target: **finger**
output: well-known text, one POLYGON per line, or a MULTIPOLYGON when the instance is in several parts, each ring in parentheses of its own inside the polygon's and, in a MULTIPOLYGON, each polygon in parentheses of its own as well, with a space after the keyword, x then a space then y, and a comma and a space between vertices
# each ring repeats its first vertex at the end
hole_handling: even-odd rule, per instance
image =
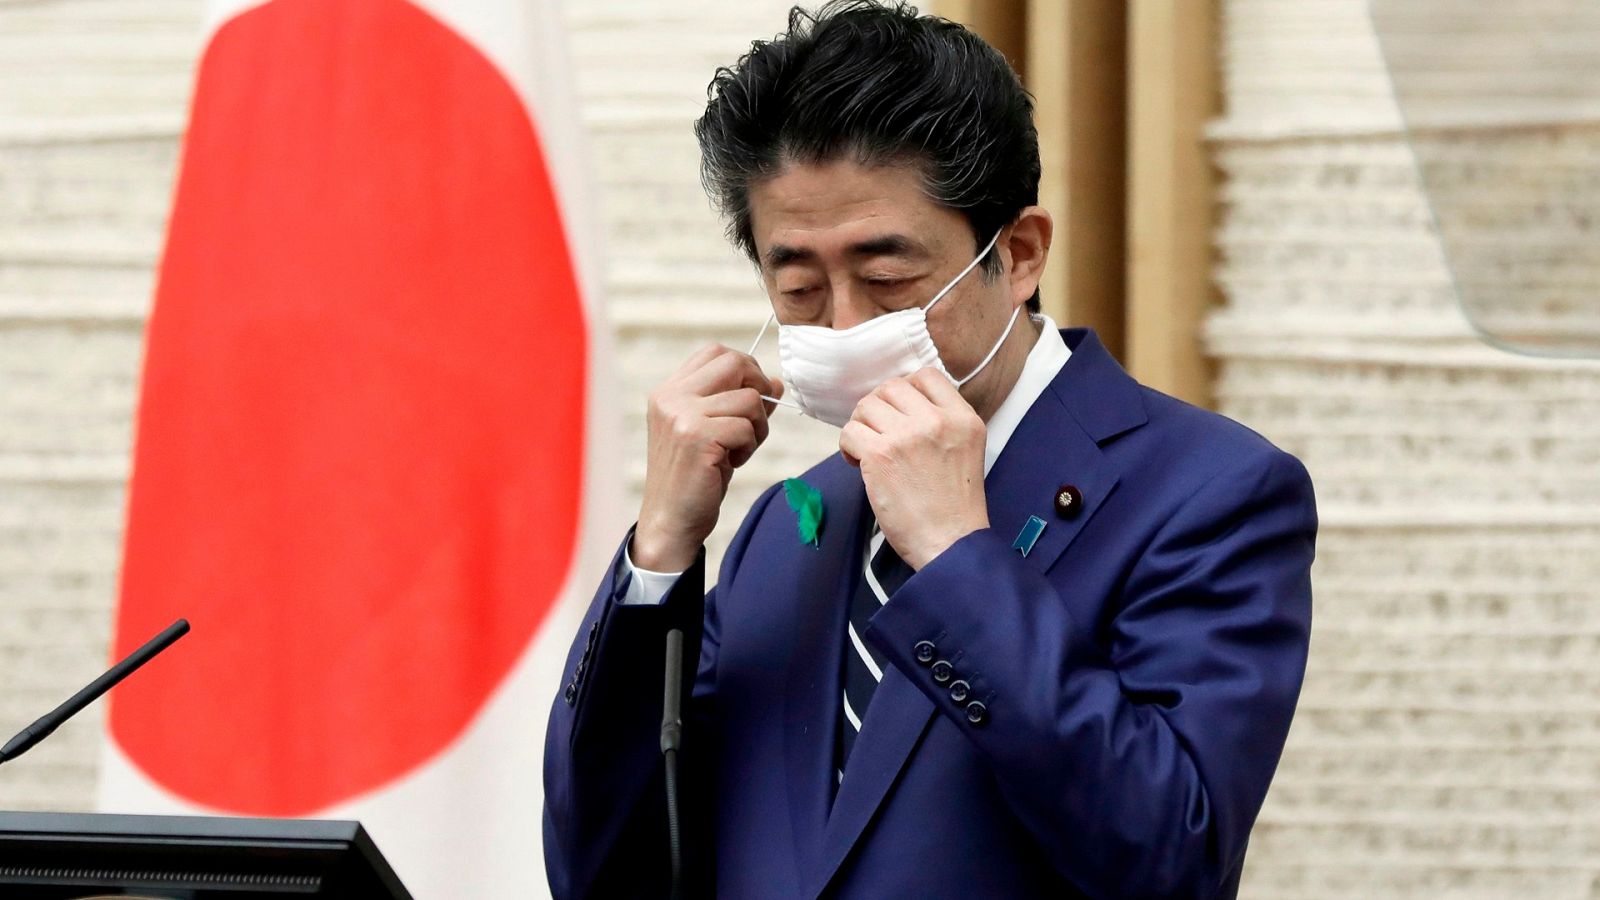
POLYGON ((722 352, 706 361, 700 368, 687 374, 681 381, 681 386, 692 393, 703 396, 743 387, 751 387, 761 391, 768 387, 768 380, 752 357, 726 348, 721 348, 722 352))
POLYGON ((866 425, 875 432, 881 434, 893 428, 907 417, 903 413, 877 394, 871 394, 861 400, 852 412, 852 419, 866 425))
POLYGON ((701 347, 687 358, 675 372, 672 377, 676 379, 681 378, 701 368, 713 358, 728 350, 725 346, 715 343, 711 343, 701 347))
MULTIPOLYGON (((768 390, 766 396, 776 399, 780 399, 784 396, 785 386, 781 378, 768 378, 768 390)), ((774 412, 778 404, 769 400, 763 402, 763 406, 766 412, 769 416, 774 412)))
POLYGON ((926 367, 914 373, 910 378, 910 383, 925 397, 936 406, 946 409, 970 408, 970 404, 961 396, 958 389, 943 372, 931 367, 926 367))
POLYGON ((759 363, 754 357, 747 354, 735 351, 729 351, 735 362, 733 377, 737 379, 737 387, 754 389, 758 391, 764 391, 770 388, 771 381, 762 370, 759 363))
POLYGON ((685 373, 680 380, 680 387, 688 392, 702 396, 707 396, 738 386, 733 374, 738 370, 738 362, 731 351, 721 347, 722 352, 713 354, 702 360, 699 366, 685 373))
POLYGON ((738 353, 742 363, 740 374, 742 387, 748 387, 765 392, 771 388, 773 379, 769 378, 762 369, 759 362, 750 354, 738 353))
POLYGON ((758 443, 764 442, 768 433, 768 417, 770 404, 762 400, 758 391, 753 388, 739 388, 734 390, 714 394, 699 401, 696 408, 707 417, 718 417, 737 416, 749 419, 755 428, 758 443))
POLYGON ((906 378, 896 378, 882 384, 874 393, 902 414, 914 417, 928 414, 931 401, 906 378))
POLYGON ((749 419, 739 416, 708 418, 708 427, 712 440, 722 447, 727 464, 733 468, 738 468, 750 459, 758 446, 754 425, 749 419))
POLYGON ((853 465, 859 466, 861 460, 867 457, 882 438, 862 422, 851 420, 845 424, 840 435, 840 449, 845 458, 853 465))

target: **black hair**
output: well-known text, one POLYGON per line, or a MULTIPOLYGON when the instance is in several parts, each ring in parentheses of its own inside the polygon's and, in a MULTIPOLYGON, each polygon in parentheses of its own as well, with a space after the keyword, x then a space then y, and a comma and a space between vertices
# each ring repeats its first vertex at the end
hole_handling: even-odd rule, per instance
MULTIPOLYGON (((833 0, 814 13, 797 6, 790 10, 787 31, 768 41, 758 41, 730 67, 719 68, 708 88, 708 106, 694 128, 700 146, 702 183, 727 222, 728 238, 754 261, 756 256, 748 199, 750 185, 792 162, 815 163, 849 156, 863 165, 910 163, 920 168, 928 197, 963 214, 974 231, 975 253, 1027 206, 1037 204, 1040 163, 1031 99, 1005 58, 973 32, 945 19, 922 15, 908 3, 867 0, 833 0)), ((990 253, 981 267, 991 277, 1000 271, 999 254, 990 253)), ((1027 302, 1030 313, 1039 311, 1038 292, 1027 302)))

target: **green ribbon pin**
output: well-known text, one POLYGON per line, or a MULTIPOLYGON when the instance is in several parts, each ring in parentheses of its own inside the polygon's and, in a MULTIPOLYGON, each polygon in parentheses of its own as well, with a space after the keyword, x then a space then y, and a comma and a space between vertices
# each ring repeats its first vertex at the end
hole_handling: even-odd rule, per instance
POLYGON ((788 504, 796 513, 799 536, 802 542, 816 546, 820 546, 820 534, 824 517, 824 505, 821 493, 801 479, 789 478, 784 481, 784 488, 788 504))

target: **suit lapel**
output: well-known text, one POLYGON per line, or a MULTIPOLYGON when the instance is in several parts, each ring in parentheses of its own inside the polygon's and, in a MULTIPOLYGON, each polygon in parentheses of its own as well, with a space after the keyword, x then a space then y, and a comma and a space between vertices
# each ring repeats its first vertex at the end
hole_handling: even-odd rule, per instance
POLYGON ((1144 423, 1147 419, 1138 386, 1121 368, 1088 329, 1067 329, 1063 334, 1074 354, 1026 414, 985 480, 991 528, 1007 539, 1015 537, 1033 515, 1047 524, 1025 557, 1042 573, 1050 568, 1115 489, 1121 477, 1101 448, 1101 444, 1144 423), (1063 516, 1057 511, 1056 496, 1066 485, 1077 489, 1082 498, 1075 515, 1063 516))
MULTIPOLYGON (((1120 478, 1095 442, 1084 434, 1065 414, 1048 417, 1029 413, 985 480, 990 528, 1009 541, 1016 537, 1032 515, 1047 523, 1025 558, 1040 571, 1047 571, 1086 525, 1107 496, 1114 490, 1120 478), (1057 514, 1054 501, 1058 490, 1067 485, 1076 487, 1083 498, 1077 516, 1067 519, 1057 514), (1039 457, 1048 455, 1049 463, 1039 457)), ((1046 392, 1035 407, 1058 406, 1054 398, 1046 392)))
POLYGON ((820 855, 836 778, 834 764, 834 732, 840 712, 842 651, 849 597, 861 559, 865 519, 870 514, 859 472, 836 456, 808 473, 808 479, 823 495, 826 508, 820 546, 812 551, 816 563, 804 566, 786 588, 775 584, 773 602, 788 603, 796 610, 787 675, 784 724, 785 759, 789 806, 802 885, 820 855))
MULTIPOLYGON (((803 610, 789 677, 786 718, 789 789, 805 897, 814 898, 823 891, 879 808, 936 714, 936 706, 894 666, 885 671, 853 748, 848 773, 829 812, 827 799, 833 792, 833 733, 839 710, 841 654, 849 594, 854 589, 868 507, 858 471, 840 462, 828 472, 829 507, 840 509, 834 532, 825 533, 822 550, 829 558, 849 563, 820 565, 796 598, 803 610), (847 516, 854 528, 838 528, 847 516), (830 489, 847 502, 835 504, 830 489)), ((1088 329, 1067 329, 1061 333, 1074 353, 1024 417, 985 481, 991 527, 1005 535, 1015 534, 1032 514, 1049 523, 1026 557, 1041 572, 1049 569, 1116 487, 1120 477, 1100 446, 1147 421, 1140 390, 1088 329), (1069 483, 1082 493, 1082 510, 1069 520, 1055 513, 1056 489, 1069 483)))
POLYGON ((806 884, 805 896, 812 898, 820 894, 841 864, 884 799, 936 713, 933 703, 896 668, 887 668, 874 694, 848 762, 847 773, 841 785, 823 836, 822 856, 814 878, 806 884))

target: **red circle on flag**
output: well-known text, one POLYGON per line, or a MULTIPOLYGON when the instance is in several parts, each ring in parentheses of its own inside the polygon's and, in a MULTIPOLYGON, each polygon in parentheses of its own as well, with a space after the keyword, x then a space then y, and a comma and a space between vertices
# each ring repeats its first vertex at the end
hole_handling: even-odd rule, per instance
POLYGON ((121 688, 111 710, 111 733, 132 762, 165 789, 201 805, 249 814, 303 815, 386 784, 455 742, 525 650, 569 575, 578 524, 584 452, 587 339, 584 310, 542 148, 523 102, 491 62, 450 30, 403 0, 275 0, 232 19, 217 32, 203 59, 147 345, 115 653, 125 653, 181 614, 193 620, 194 633, 121 688))

